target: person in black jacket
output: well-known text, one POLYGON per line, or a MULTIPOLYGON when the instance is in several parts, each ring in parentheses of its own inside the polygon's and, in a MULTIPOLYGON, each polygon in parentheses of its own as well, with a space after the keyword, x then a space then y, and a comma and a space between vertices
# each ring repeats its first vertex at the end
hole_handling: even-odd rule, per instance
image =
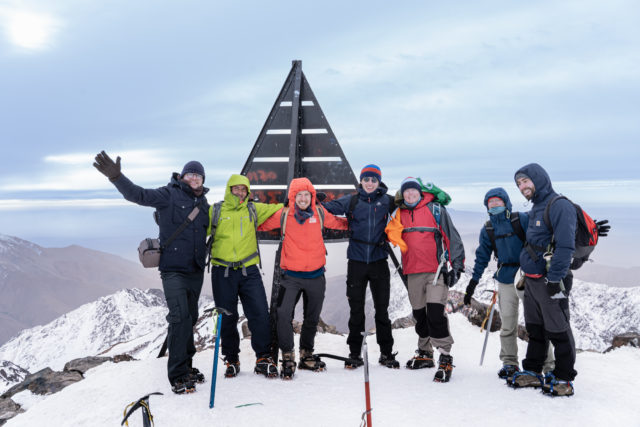
POLYGON ((371 164, 364 167, 361 172, 357 195, 348 195, 323 204, 326 210, 335 215, 347 215, 351 235, 347 252, 348 263, 347 274, 347 288, 346 292, 350 308, 348 345, 350 349, 350 358, 357 363, 345 363, 346 368, 355 368, 363 364, 360 354, 363 340, 361 333, 365 327, 365 299, 367 283, 370 287, 375 311, 376 336, 381 352, 379 363, 390 368, 400 368, 392 349, 394 343, 388 311, 390 296, 390 274, 385 246, 386 236, 384 231, 389 214, 395 209, 393 198, 387 194, 387 187, 381 180, 381 171, 378 166, 371 164))
POLYGON ((112 182, 125 199, 137 204, 156 208, 158 214, 159 236, 161 246, 184 222, 197 205, 200 210, 193 221, 162 251, 159 268, 169 313, 166 318, 169 324, 168 331, 168 377, 174 392, 178 394, 195 391, 195 382, 204 382, 204 377, 192 364, 192 358, 196 351, 193 336, 193 328, 198 318, 198 301, 203 282, 206 252, 206 234, 209 221, 208 212, 209 206, 205 196, 209 189, 203 187, 205 176, 203 165, 196 161, 191 161, 186 164, 180 174, 173 173, 170 181, 166 186, 155 189, 145 189, 136 185, 121 173, 120 156, 114 161, 103 151, 95 157, 94 166, 112 182))

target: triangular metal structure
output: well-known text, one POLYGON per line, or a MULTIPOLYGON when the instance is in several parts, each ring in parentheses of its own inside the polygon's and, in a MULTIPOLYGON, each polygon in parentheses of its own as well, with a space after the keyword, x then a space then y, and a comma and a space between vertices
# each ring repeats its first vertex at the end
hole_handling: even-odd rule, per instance
MULTIPOLYGON (((355 192, 358 182, 302 70, 302 61, 294 60, 289 74, 254 145, 241 173, 249 178, 252 195, 255 200, 266 203, 277 203, 286 201, 288 185, 293 178, 308 177, 318 191, 325 193, 330 200, 355 192)), ((261 233, 260 240, 278 240, 277 235, 261 233)), ((344 238, 346 233, 327 233, 326 238, 344 238)))

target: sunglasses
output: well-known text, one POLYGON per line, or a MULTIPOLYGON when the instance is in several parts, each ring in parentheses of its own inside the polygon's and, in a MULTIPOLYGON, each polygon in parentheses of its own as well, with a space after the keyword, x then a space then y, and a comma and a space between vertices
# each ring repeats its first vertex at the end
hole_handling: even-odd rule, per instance
POLYGON ((195 173, 186 173, 184 176, 184 178, 189 179, 202 180, 203 178, 203 176, 199 174, 195 173))
POLYGON ((378 181, 378 179, 374 177, 363 177, 362 180, 367 183, 371 181, 373 183, 377 183, 378 181))

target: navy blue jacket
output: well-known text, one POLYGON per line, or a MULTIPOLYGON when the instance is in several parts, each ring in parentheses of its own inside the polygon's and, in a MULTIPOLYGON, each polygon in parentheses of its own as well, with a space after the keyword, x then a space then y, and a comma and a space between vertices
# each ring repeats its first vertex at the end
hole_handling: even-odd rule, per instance
MULTIPOLYGON (((347 259, 368 263, 388 258, 387 252, 382 244, 386 239, 385 229, 390 211, 394 210, 395 206, 391 197, 387 195, 387 186, 381 182, 378 188, 373 192, 369 194, 359 185, 358 190, 358 201, 351 216, 347 218, 349 223, 350 237, 347 253, 347 259)), ((321 203, 326 210, 335 215, 347 215, 352 195, 348 195, 332 201, 321 203)))
POLYGON ((160 259, 159 270, 173 272, 193 272, 197 269, 204 269, 206 254, 206 234, 209 221, 209 205, 205 196, 209 189, 204 188, 203 194, 197 197, 187 183, 180 181, 179 174, 174 173, 170 181, 166 186, 155 189, 145 189, 133 183, 123 175, 113 183, 126 200, 144 206, 155 207, 159 214, 159 237, 161 246, 185 220, 196 204, 200 203, 200 212, 193 222, 179 235, 171 243, 163 252, 160 259))
POLYGON ((549 217, 553 230, 548 229, 544 221, 544 212, 547 205, 557 194, 553 189, 548 174, 540 165, 533 163, 520 168, 515 174, 523 173, 531 179, 535 187, 532 209, 529 213, 529 225, 526 236, 528 242, 536 246, 546 248, 551 241, 554 233, 556 245, 548 273, 546 269, 546 262, 543 258, 543 251, 534 251, 538 257, 537 262, 533 260, 525 247, 521 252, 520 257, 521 268, 524 273, 545 275, 549 281, 558 282, 568 274, 575 246, 575 235, 577 219, 575 208, 570 201, 563 199, 558 200, 551 205, 549 217))
MULTIPOLYGON (((487 208, 488 199, 492 197, 499 197, 505 203, 506 211, 496 215, 489 215, 494 231, 496 248, 498 253, 498 261, 499 267, 493 277, 500 282, 508 284, 513 283, 515 275, 519 267, 516 265, 501 265, 504 264, 519 264, 520 254, 523 246, 523 242, 515 233, 509 216, 512 211, 512 205, 506 191, 502 188, 498 187, 490 190, 486 193, 484 200, 484 204, 487 208), (497 237, 512 234, 511 236, 502 238, 497 237)), ((472 278, 479 281, 485 269, 490 261, 493 250, 490 238, 484 225, 480 231, 479 244, 475 254, 476 255, 472 278)), ((519 212, 519 221, 522 229, 526 232, 528 226, 529 218, 527 213, 519 212)))

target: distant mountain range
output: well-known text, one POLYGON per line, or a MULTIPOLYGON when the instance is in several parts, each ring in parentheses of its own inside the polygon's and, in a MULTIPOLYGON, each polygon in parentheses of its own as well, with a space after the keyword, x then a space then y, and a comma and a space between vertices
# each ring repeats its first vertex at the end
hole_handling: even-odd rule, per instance
POLYGON ((162 287, 157 270, 146 270, 140 265, 114 255, 77 246, 71 246, 63 248, 44 248, 19 238, 0 234, 0 344, 24 329, 49 322, 81 305, 124 288, 143 288, 162 287))

